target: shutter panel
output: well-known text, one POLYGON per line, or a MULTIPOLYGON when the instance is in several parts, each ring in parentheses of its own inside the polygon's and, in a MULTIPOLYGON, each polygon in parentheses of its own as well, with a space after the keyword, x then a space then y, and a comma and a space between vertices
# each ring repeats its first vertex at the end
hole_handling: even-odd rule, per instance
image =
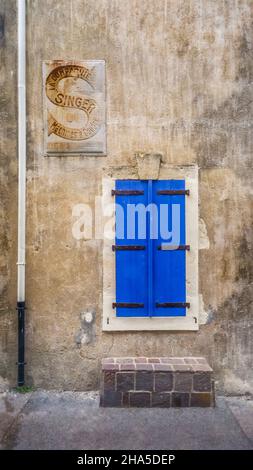
POLYGON ((185 180, 159 180, 153 182, 153 202, 158 205, 159 222, 158 239, 152 240, 153 250, 153 299, 154 303, 153 316, 186 316, 186 307, 190 306, 186 302, 186 254, 189 247, 186 243, 185 234, 185 197, 188 197, 184 194, 185 186, 185 180), (178 222, 175 220, 177 213, 180 214, 180 229, 179 238, 173 243, 169 237, 169 234, 164 233, 167 225, 168 230, 172 232, 172 222, 175 227, 178 222), (169 244, 177 248, 177 244, 179 245, 178 249, 169 249, 169 244), (166 194, 166 192, 171 190, 171 194, 166 194), (177 304, 186 304, 185 307, 177 304), (172 209, 174 204, 177 208, 172 209), (168 222, 165 221, 166 217, 166 213, 168 222), (172 216, 172 212, 174 217, 172 221, 172 216), (175 195, 172 191, 176 191, 175 195))
POLYGON ((186 310, 189 305, 186 301, 186 253, 190 248, 185 237, 185 199, 189 194, 184 180, 160 180, 154 181, 118 180, 112 193, 115 197, 116 209, 116 230, 115 243, 112 247, 115 254, 116 274, 116 298, 113 306, 116 310, 116 317, 143 317, 150 316, 165 317, 186 316, 186 310), (129 205, 133 210, 142 204, 142 216, 136 211, 134 225, 132 219, 129 215, 129 205), (146 215, 144 208, 150 204, 154 205, 155 213, 146 215), (158 223, 158 230, 150 230, 150 223, 155 222, 157 217, 158 223))
POLYGON ((114 249, 116 260, 116 301, 113 305, 116 310, 116 317, 140 317, 147 316, 147 302, 148 283, 147 264, 147 239, 140 238, 144 234, 140 233, 144 227, 139 227, 140 221, 135 215, 135 225, 127 227, 127 219, 128 205, 139 204, 147 205, 147 190, 148 186, 147 181, 127 180, 117 180, 114 193, 116 206, 116 232, 114 249))

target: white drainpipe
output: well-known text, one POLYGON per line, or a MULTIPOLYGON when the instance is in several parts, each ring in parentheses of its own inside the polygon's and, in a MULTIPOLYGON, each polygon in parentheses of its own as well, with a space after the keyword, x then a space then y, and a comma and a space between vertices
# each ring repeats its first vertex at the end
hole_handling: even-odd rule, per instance
POLYGON ((24 354, 25 346, 24 340, 25 334, 25 251, 26 247, 25 243, 26 227, 26 0, 17 0, 18 22, 18 250, 17 273, 17 299, 18 321, 18 386, 24 385, 24 363, 25 358, 24 354))

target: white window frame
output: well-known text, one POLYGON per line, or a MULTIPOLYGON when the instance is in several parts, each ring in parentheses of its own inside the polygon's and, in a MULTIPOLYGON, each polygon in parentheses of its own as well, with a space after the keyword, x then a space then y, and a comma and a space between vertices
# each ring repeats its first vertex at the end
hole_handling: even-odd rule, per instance
MULTIPOLYGON (((115 241, 104 238, 103 257, 103 320, 102 327, 103 331, 161 331, 165 330, 176 331, 197 331, 199 328, 199 302, 198 279, 198 167, 194 165, 186 166, 174 167, 167 165, 162 165, 158 179, 164 180, 177 179, 185 179, 185 188, 190 190, 190 196, 185 196, 186 206, 185 212, 186 216, 186 244, 190 244, 190 251, 186 251, 186 301, 190 303, 190 308, 186 308, 186 316, 182 317, 116 317, 116 310, 111 307, 116 298, 115 275, 115 254, 112 250, 112 245, 115 241)), ((119 172, 119 176, 111 177, 107 177, 103 179, 102 197, 102 202, 103 208, 109 205, 115 204, 115 197, 111 195, 112 189, 115 189, 115 181, 119 179, 135 179, 130 171, 126 169, 123 174, 119 172)))

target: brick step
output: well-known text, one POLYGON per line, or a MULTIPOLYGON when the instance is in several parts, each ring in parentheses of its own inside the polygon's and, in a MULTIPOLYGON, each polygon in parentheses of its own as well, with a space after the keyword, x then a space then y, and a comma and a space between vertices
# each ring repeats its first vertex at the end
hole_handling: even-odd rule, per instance
POLYGON ((121 358, 104 358, 102 361, 102 374, 100 392, 100 406, 107 407, 207 407, 214 406, 215 402, 215 397, 213 375, 213 371, 204 357, 158 357, 154 358, 140 357, 123 357, 121 358))

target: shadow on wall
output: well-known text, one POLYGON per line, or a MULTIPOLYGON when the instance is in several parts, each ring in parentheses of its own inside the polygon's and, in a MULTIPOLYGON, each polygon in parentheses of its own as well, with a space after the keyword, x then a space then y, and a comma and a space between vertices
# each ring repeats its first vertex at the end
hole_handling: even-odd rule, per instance
POLYGON ((252 262, 253 256, 252 249, 244 235, 241 240, 238 251, 237 262, 237 271, 235 279, 237 283, 235 292, 213 313, 216 321, 216 331, 214 334, 214 345, 212 362, 216 364, 216 373, 219 380, 219 387, 227 393, 237 394, 252 393, 253 378, 252 361, 252 317, 253 311, 252 307, 253 303, 253 267, 252 262))

